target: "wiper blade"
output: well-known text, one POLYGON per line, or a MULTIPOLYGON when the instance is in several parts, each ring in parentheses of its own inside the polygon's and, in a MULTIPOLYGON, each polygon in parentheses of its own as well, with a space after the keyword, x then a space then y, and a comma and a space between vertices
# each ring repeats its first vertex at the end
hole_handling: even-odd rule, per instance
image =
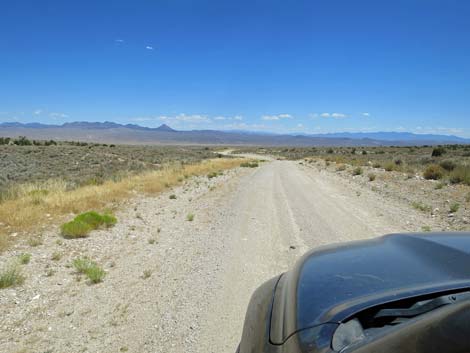
POLYGON ((408 308, 385 308, 380 310, 374 315, 374 319, 385 318, 409 318, 417 316, 428 312, 436 309, 442 306, 446 305, 453 304, 460 301, 470 299, 470 292, 464 292, 460 293, 442 296, 428 300, 418 302, 414 304, 408 308))

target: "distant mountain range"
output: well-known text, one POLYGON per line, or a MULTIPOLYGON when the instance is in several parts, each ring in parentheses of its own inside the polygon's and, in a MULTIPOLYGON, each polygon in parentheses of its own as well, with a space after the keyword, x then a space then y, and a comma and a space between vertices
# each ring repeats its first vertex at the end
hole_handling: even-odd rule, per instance
POLYGON ((25 136, 32 139, 41 139, 68 140, 104 143, 139 144, 153 144, 238 145, 283 146, 369 146, 455 144, 470 144, 470 139, 449 135, 417 134, 406 132, 338 133, 309 135, 293 134, 271 134, 248 131, 229 131, 205 130, 177 131, 165 124, 155 128, 144 127, 134 124, 120 124, 112 122, 72 122, 59 125, 50 125, 38 123, 30 123, 6 122, 0 124, 0 136, 7 137, 25 136))

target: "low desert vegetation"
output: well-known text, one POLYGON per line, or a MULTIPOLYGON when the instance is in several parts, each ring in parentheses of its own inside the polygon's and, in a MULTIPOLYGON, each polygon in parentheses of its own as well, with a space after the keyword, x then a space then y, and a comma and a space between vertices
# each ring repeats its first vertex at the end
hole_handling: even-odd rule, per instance
POLYGON ((51 256, 51 260, 55 261, 59 261, 62 257, 62 253, 58 252, 54 252, 51 256))
POLYGON ((31 254, 27 253, 23 253, 18 256, 18 260, 20 264, 24 265, 29 263, 31 259, 31 254))
POLYGON ((20 285, 24 282, 25 278, 21 271, 21 269, 18 264, 9 264, 11 265, 7 265, 4 269, 0 269, 0 289, 1 289, 18 285, 20 285))
MULTIPOLYGON (((216 158, 192 164, 184 164, 180 162, 169 165, 161 166, 159 170, 145 171, 136 175, 130 175, 114 180, 107 180, 100 184, 90 184, 76 188, 68 188, 67 183, 55 181, 46 183, 29 184, 16 188, 19 190, 0 202, 0 251, 6 249, 14 239, 8 235, 15 232, 26 233, 45 225, 63 221, 65 216, 71 213, 78 214, 92 210, 102 211, 106 209, 115 207, 124 200, 138 193, 153 194, 158 193, 170 187, 180 184, 185 175, 190 176, 200 176, 237 167, 242 163, 246 163, 246 159, 226 158, 216 158), (34 190, 43 190, 38 193, 34 190)), ((66 237, 79 237, 91 231, 90 226, 85 223, 72 221, 63 231, 66 237)))
POLYGON ((364 174, 363 173, 363 169, 361 167, 357 167, 353 169, 352 174, 355 176, 364 174))
POLYGON ((430 212, 432 208, 430 208, 432 207, 421 202, 412 202, 412 207, 420 211, 425 212, 430 212))
POLYGON ((107 214, 100 214, 94 211, 90 211, 81 214, 77 216, 71 221, 66 223, 61 226, 61 233, 63 237, 68 239, 75 238, 82 238, 88 236, 89 232, 90 232, 101 227, 105 227, 108 228, 116 224, 117 220, 113 215, 107 214))
POLYGON ((2 172, 0 176, 0 200, 8 196, 9 190, 20 184, 41 183, 47 182, 52 179, 58 179, 64 182, 68 190, 87 185, 99 185, 109 180, 119 180, 127 176, 139 174, 148 171, 160 170, 169 164, 178 163, 185 165, 198 163, 215 157, 214 149, 203 147, 181 146, 142 146, 112 145, 80 142, 30 141, 24 138, 13 139, 8 138, 0 138, 0 168, 2 172))
POLYGON ((255 168, 259 166, 259 164, 256 160, 255 162, 244 162, 240 164, 241 167, 250 168, 255 168))
POLYGON ((102 282, 106 274, 103 268, 101 267, 95 262, 86 257, 77 258, 73 260, 72 264, 76 271, 80 274, 84 274, 90 281, 90 282, 95 284, 102 282))
POLYGON ((372 173, 369 173, 368 176, 369 181, 374 181, 376 178, 376 174, 372 173))
POLYGON ((147 278, 151 277, 152 273, 152 271, 147 269, 148 270, 144 270, 142 276, 143 279, 147 279, 147 278))
POLYGON ((431 180, 437 180, 441 179, 444 175, 445 170, 439 165, 435 164, 430 164, 432 165, 427 166, 423 173, 423 177, 426 179, 431 180))
POLYGON ((327 167, 333 163, 337 171, 346 170, 348 165, 353 167, 353 175, 358 168, 370 167, 378 169, 383 169, 388 172, 397 172, 406 174, 411 176, 420 175, 429 180, 441 180, 453 184, 470 185, 470 145, 445 145, 441 146, 412 146, 370 147, 366 150, 361 151, 357 148, 351 147, 338 147, 334 148, 322 147, 262 148, 239 148, 232 153, 252 153, 274 155, 281 159, 302 160, 316 160, 323 159, 327 167), (368 152, 363 155, 362 151, 368 152))
POLYGON ((451 213, 455 213, 459 210, 460 206, 460 204, 458 203, 453 203, 450 205, 449 212, 451 213))
POLYGON ((195 217, 194 214, 190 213, 186 216, 186 220, 191 222, 193 221, 195 217))
POLYGON ((172 200, 177 198, 175 194, 171 194, 169 197, 169 199, 173 199, 172 200))

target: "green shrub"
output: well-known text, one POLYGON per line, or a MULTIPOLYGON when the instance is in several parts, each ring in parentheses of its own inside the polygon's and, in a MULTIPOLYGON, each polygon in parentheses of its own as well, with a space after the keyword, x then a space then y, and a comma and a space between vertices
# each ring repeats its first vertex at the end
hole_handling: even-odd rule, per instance
POLYGON ((71 239, 78 238, 82 238, 86 237, 93 228, 92 226, 86 223, 74 220, 71 221, 66 223, 61 226, 61 233, 64 238, 71 239))
POLYGON ((374 162, 372 166, 377 169, 377 168, 381 168, 382 167, 380 163, 376 162, 374 162))
POLYGON ((102 226, 106 227, 110 227, 116 224, 117 220, 113 215, 107 214, 102 215, 94 211, 90 211, 79 215, 71 221, 66 223, 61 226, 61 234, 66 238, 82 238, 87 236, 89 232, 102 226))
POLYGON ((212 172, 210 173, 206 176, 210 179, 218 176, 218 174, 216 172, 212 172))
POLYGON ((195 216, 193 216, 195 215, 191 213, 189 214, 188 214, 186 218, 188 222, 189 221, 191 222, 193 221, 195 216))
POLYGON ((16 265, 11 265, 0 271, 0 289, 22 284, 24 282, 25 278, 22 274, 20 268, 16 265))
POLYGON ((74 221, 83 222, 88 224, 94 229, 104 225, 104 226, 108 227, 113 226, 116 222, 116 218, 113 216, 108 214, 104 214, 102 215, 94 211, 90 211, 81 214, 76 217, 75 217, 74 221))
POLYGON ((85 274, 92 283, 101 283, 104 278, 106 274, 106 273, 103 268, 102 268, 96 264, 91 266, 86 270, 85 274))
POLYGON ((373 173, 369 173, 368 175, 369 181, 374 181, 376 179, 376 175, 373 173))
POLYGON ((342 171, 346 170, 346 166, 347 165, 341 164, 337 166, 336 170, 338 171, 342 171))
POLYGON ((470 166, 466 165, 458 166, 451 172, 450 176, 450 180, 452 184, 462 183, 468 185, 470 185, 470 166))
POLYGON ((176 199, 177 198, 175 194, 171 194, 169 197, 169 199, 176 199))
POLYGON ((437 180, 442 178, 444 174, 444 171, 441 166, 434 164, 428 166, 423 173, 424 178, 430 180, 437 180))

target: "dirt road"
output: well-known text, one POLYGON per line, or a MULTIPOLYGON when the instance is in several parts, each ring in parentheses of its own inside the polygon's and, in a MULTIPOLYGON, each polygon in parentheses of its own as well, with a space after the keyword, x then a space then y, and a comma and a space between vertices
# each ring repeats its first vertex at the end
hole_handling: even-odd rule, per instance
MULTIPOLYGON (((400 231, 417 231, 424 222, 422 214, 383 199, 369 191, 295 162, 285 161, 265 162, 257 169, 239 169, 213 179, 197 178, 171 191, 177 198, 170 201, 168 192, 156 198, 139 197, 131 201, 118 215, 119 222, 113 229, 94 232, 90 238, 58 242, 57 229, 46 234, 44 245, 29 250, 33 256, 30 264, 24 267, 28 277, 24 286, 0 291, 0 305, 4 314, 0 327, 0 352, 7 352, 174 352, 222 353, 234 352, 240 336, 246 307, 252 292, 262 282, 287 269, 308 249, 335 242, 359 239, 400 231), (84 279, 79 282, 68 264, 78 255, 87 255, 105 266, 107 275, 103 283, 89 286, 84 279), (64 255, 59 262, 50 261, 54 251, 64 255), (196 217, 192 222, 185 220, 190 212, 196 217)), ((12 256, 25 249, 18 249, 7 256, 12 256)))

